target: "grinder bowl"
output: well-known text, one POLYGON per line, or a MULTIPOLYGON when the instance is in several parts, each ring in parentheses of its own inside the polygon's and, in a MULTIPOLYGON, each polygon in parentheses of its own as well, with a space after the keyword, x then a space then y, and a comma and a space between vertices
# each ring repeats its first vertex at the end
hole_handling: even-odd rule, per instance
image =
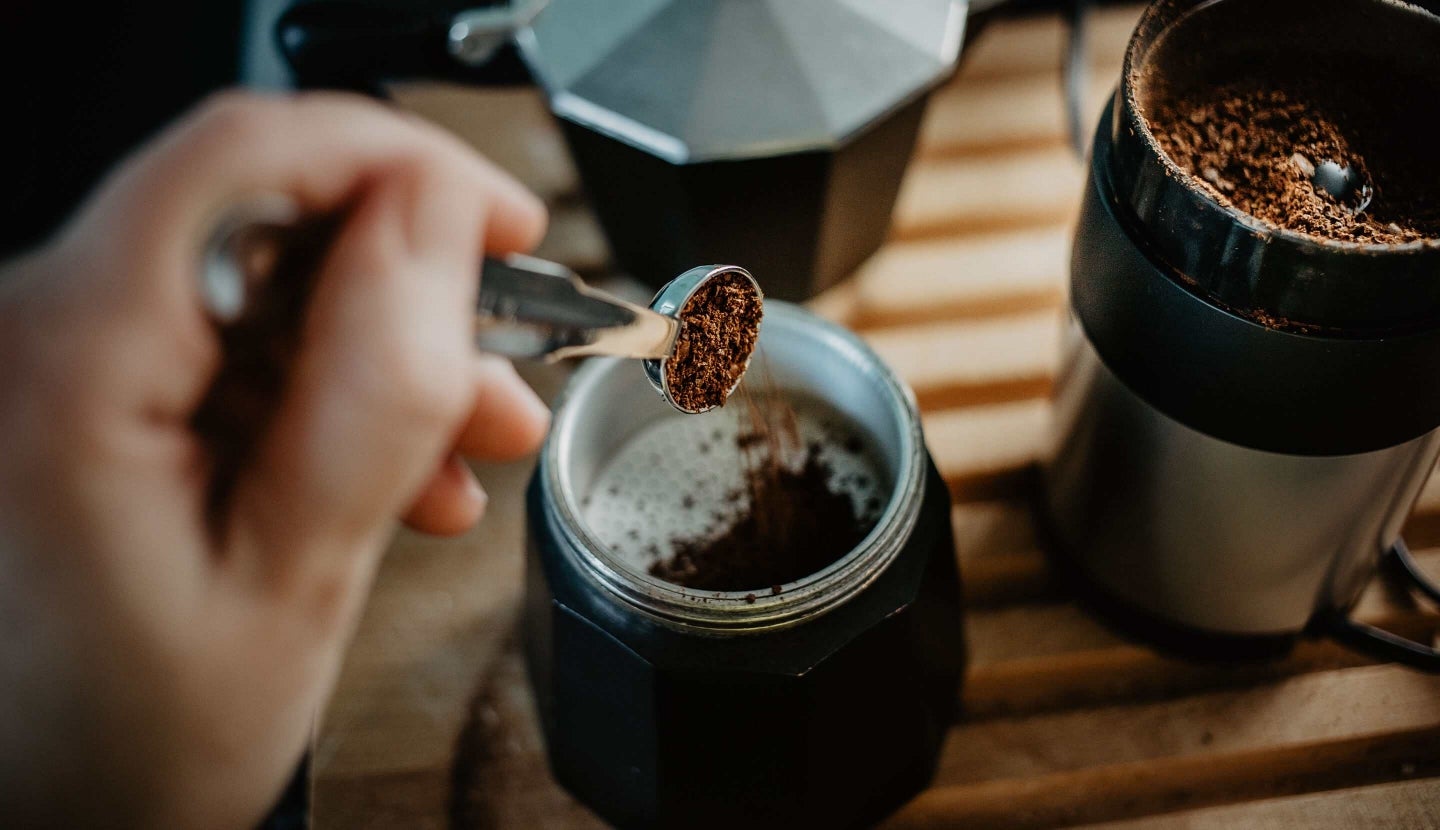
MULTIPOLYGON (((1157 258, 1175 270, 1188 286, 1229 310, 1284 327, 1333 335, 1367 335, 1425 328, 1440 321, 1440 239, 1397 244, 1372 244, 1326 240, 1270 225, 1221 202, 1170 159, 1157 142, 1147 119, 1161 96, 1261 77, 1274 84, 1301 81, 1323 68, 1331 101, 1316 101, 1317 106, 1361 98, 1386 121, 1372 125, 1404 158, 1386 175, 1416 177, 1416 181, 1440 182, 1440 154, 1432 151, 1440 128, 1440 50, 1440 17, 1417 7, 1384 0, 1162 0, 1146 10, 1128 48, 1120 92, 1115 96, 1109 171, 1124 219, 1135 224, 1157 258)), ((1383 208, 1385 195, 1382 181, 1375 197, 1383 208)))

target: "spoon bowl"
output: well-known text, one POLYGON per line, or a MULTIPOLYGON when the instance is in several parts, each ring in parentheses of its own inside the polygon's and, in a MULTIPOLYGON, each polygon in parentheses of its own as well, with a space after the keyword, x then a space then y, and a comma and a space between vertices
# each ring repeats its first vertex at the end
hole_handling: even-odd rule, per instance
MULTIPOLYGON (((753 288, 757 297, 763 301, 763 293, 758 283, 748 271, 741 267, 730 265, 706 265, 689 269, 673 279, 659 290, 649 304, 650 310, 683 323, 681 316, 688 303, 701 287, 718 277, 731 274, 743 276, 753 288)), ((687 414, 698 414, 714 408, 688 409, 681 406, 672 394, 665 369, 669 356, 661 358, 650 358, 643 361, 644 371, 651 384, 672 407, 687 414)), ((743 370, 726 394, 727 399, 737 389, 744 376, 743 370)), ((751 356, 747 356, 745 365, 747 371, 751 356)), ((677 326, 676 337, 678 341, 679 330, 677 326)), ((672 341, 671 348, 672 356, 674 345, 672 341)))

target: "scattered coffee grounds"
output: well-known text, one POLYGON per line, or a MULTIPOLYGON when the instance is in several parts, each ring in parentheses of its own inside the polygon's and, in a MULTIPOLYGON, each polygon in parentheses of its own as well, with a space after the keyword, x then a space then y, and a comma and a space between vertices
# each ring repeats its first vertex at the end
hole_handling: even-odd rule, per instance
POLYGON ((1160 97, 1147 116, 1151 130, 1167 155, 1216 199, 1273 226, 1328 240, 1388 244, 1440 237, 1440 206, 1431 193, 1434 185, 1408 179, 1421 169, 1406 138, 1385 134, 1391 119, 1357 94, 1344 93, 1355 86, 1341 81, 1277 82, 1272 79, 1206 87, 1160 97), (1312 183, 1315 166, 1328 160, 1355 170, 1370 188, 1368 205, 1362 197, 1344 204, 1312 183))
POLYGON ((653 564, 650 574, 693 589, 721 591, 753 590, 768 585, 772 593, 779 593, 779 586, 819 571, 856 547, 875 524, 858 517, 851 497, 830 489, 830 468, 819 459, 822 447, 814 443, 807 448, 800 469, 752 470, 748 487, 759 492, 754 496, 739 490, 732 494, 738 517, 717 535, 696 539, 675 539, 672 555, 653 564))
POLYGON ((680 328, 674 353, 665 363, 666 381, 673 401, 686 412, 702 412, 724 404, 731 390, 744 373, 757 340, 763 311, 761 298, 752 281, 740 273, 726 272, 711 279, 690 297, 680 312, 680 328))
POLYGON ((733 590, 765 597, 847 555, 868 534, 890 503, 891 483, 881 453, 865 432, 824 400, 798 391, 780 393, 767 386, 768 376, 762 355, 726 407, 703 416, 674 415, 658 418, 622 443, 583 488, 583 519, 588 529, 621 565, 695 590, 733 590))
POLYGON ((744 459, 745 485, 725 497, 733 514, 719 530, 697 538, 672 539, 672 555, 651 565, 650 574, 693 589, 721 591, 753 590, 768 586, 773 594, 780 594, 780 586, 823 569, 854 549, 874 527, 879 511, 879 498, 867 501, 868 512, 860 516, 851 495, 837 490, 833 469, 821 459, 827 449, 859 452, 859 438, 828 429, 826 438, 801 445, 795 410, 771 387, 758 395, 741 387, 749 427, 735 435, 735 447, 744 459))

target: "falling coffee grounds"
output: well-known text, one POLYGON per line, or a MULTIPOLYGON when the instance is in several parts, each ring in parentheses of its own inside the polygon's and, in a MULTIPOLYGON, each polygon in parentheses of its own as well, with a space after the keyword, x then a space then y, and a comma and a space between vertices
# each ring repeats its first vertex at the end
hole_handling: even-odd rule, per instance
POLYGON ((737 513, 732 523, 717 535, 702 538, 673 540, 673 553, 650 567, 651 575, 694 589, 721 591, 760 590, 767 586, 777 594, 780 586, 819 571, 856 547, 875 524, 858 516, 851 497, 830 488, 831 470, 819 458, 822 446, 813 443, 805 450, 803 463, 797 471, 782 467, 773 472, 756 473, 749 484, 760 491, 760 510, 749 502, 749 494, 735 490, 732 501, 737 513))
POLYGON ((749 278, 737 272, 727 272, 709 280, 690 297, 679 313, 680 327, 673 355, 665 361, 664 369, 671 399, 686 412, 702 412, 722 405, 745 371, 757 341, 763 311, 762 298, 749 278))
POLYGON ((1152 131, 1164 152, 1212 196, 1271 225, 1323 239, 1384 245, 1440 237, 1440 211, 1427 184, 1408 179, 1418 169, 1406 138, 1383 134, 1384 115, 1356 97, 1337 94, 1334 86, 1296 82, 1279 85, 1272 80, 1240 82, 1161 97, 1147 117, 1152 131), (1342 202, 1312 182, 1316 166, 1328 161, 1351 168, 1371 190, 1342 202), (1327 101, 1329 108, 1319 108, 1315 101, 1327 101))
POLYGON ((828 403, 804 393, 756 395, 756 387, 765 388, 764 364, 753 367, 729 406, 704 415, 669 415, 640 427, 612 453, 584 488, 581 507, 585 525, 620 564, 696 591, 732 590, 770 596, 779 587, 821 569, 850 552, 868 534, 887 505, 893 485, 889 469, 867 434, 828 403))
POLYGON ((821 457, 834 452, 862 453, 864 443, 852 435, 842 435, 832 426, 824 439, 801 444, 794 410, 774 388, 757 395, 742 387, 748 428, 735 436, 735 449, 744 459, 744 486, 726 495, 729 518, 717 532, 697 537, 672 539, 672 554, 652 564, 650 574, 693 589, 720 591, 763 590, 779 593, 780 586, 819 571, 854 549, 875 526, 880 500, 872 497, 860 510, 850 495, 834 487, 835 473, 821 457))

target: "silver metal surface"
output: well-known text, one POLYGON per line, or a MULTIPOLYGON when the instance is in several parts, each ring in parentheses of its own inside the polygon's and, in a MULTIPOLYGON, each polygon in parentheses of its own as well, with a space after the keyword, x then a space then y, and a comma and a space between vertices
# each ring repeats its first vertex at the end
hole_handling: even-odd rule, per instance
POLYGON ((1373 197, 1373 191, 1369 184, 1364 181, 1358 170, 1347 164, 1343 165, 1333 160, 1323 160, 1313 166, 1312 183, 1316 188, 1323 191, 1342 204, 1353 214, 1359 214, 1368 207, 1373 197))
MULTIPOLYGON (((474 343, 478 349, 515 358, 559 360, 564 358, 599 355, 658 360, 670 356, 680 326, 673 315, 662 314, 586 286, 574 272, 560 264, 513 253, 503 258, 485 259, 477 296, 474 343)), ((298 206, 286 196, 275 196, 246 202, 220 220, 204 250, 200 277, 202 301, 210 314, 222 323, 235 320, 243 311, 252 293, 268 280, 268 274, 300 234, 315 233, 302 222, 298 206)), ((685 294, 698 287, 697 280, 686 280, 685 294)), ((655 302, 677 294, 662 289, 655 302)), ((657 382, 656 389, 668 398, 668 392, 657 382)))
MULTIPOLYGON (((679 326, 673 315, 662 314, 586 286, 573 271, 556 263, 522 255, 511 255, 499 260, 487 260, 480 282, 475 329, 475 343, 478 349, 515 358, 556 360, 575 357, 601 355, 658 360, 671 355, 679 326)), ((658 384, 656 388, 668 397, 668 393, 658 384)))
POLYGON ((1165 619, 1214 632, 1263 635, 1299 632, 1320 607, 1349 608, 1374 572, 1380 557, 1394 542, 1440 452, 1440 431, 1373 453, 1328 457, 1284 455, 1242 447, 1207 436, 1164 415, 1129 390, 1107 369, 1077 326, 1072 325, 1056 394, 1054 441, 1042 466, 1045 506, 1064 552, 1105 591, 1165 619))
POLYGON ((961 0, 554 0, 532 26, 517 32, 517 41, 531 70, 546 89, 555 113, 675 163, 747 157, 836 148, 843 140, 919 96, 952 72, 963 38, 967 4, 961 0))
MULTIPOLYGON (((667 318, 677 318, 695 292, 709 280, 725 274, 739 274, 749 281, 759 299, 763 303, 763 292, 754 277, 745 269, 735 266, 712 265, 693 268, 672 280, 657 293, 650 303, 650 310, 667 318)), ((652 384, 669 403, 679 409, 668 383, 668 375, 664 368, 664 359, 645 359, 644 369, 652 384)), ((734 393, 744 378, 744 371, 727 392, 727 397, 734 393)), ((673 335, 664 354, 666 359, 673 352, 674 340, 673 335)), ((708 411, 708 407, 700 410, 683 410, 693 415, 708 411)), ((751 359, 746 359, 747 371, 751 359)))
POLYGON ((251 294, 265 279, 281 252, 274 229, 291 227, 300 217, 300 207, 294 199, 279 193, 261 193, 244 200, 219 218, 202 253, 200 280, 201 302, 212 317, 223 323, 232 322, 241 315, 251 294))
POLYGON ((462 11, 453 18, 447 34, 447 49, 456 60, 468 66, 479 66, 485 63, 509 40, 516 29, 528 25, 546 5, 548 0, 513 0, 496 6, 475 8, 462 11))
POLYGON ((768 304, 756 359, 779 388, 820 399, 869 436, 884 464, 891 495, 875 529, 854 551, 820 572, 784 586, 780 595, 690 590, 654 577, 606 547, 585 525, 581 502, 607 461, 630 440, 658 420, 674 414, 648 390, 647 380, 634 367, 615 359, 593 359, 576 372, 556 408, 551 432, 541 456, 541 481, 565 555, 575 557, 582 571, 619 598, 670 623, 731 630, 754 630, 789 624, 823 613, 869 584, 901 550, 914 528, 924 493, 925 459, 918 412, 912 394, 857 336, 791 304, 774 301, 768 304))

